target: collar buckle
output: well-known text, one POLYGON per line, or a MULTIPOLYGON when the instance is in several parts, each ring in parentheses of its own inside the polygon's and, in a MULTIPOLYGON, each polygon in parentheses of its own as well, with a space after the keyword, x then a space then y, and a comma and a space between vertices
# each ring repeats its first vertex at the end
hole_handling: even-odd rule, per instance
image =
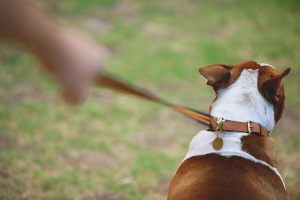
POLYGON ((223 132, 222 125, 224 124, 225 120, 223 117, 219 117, 221 118, 216 118, 217 120, 217 126, 215 131, 217 131, 221 133, 223 132))
POLYGON ((254 127, 252 126, 251 125, 252 122, 253 121, 249 120, 247 122, 248 133, 251 134, 252 134, 251 129, 252 128, 254 127))

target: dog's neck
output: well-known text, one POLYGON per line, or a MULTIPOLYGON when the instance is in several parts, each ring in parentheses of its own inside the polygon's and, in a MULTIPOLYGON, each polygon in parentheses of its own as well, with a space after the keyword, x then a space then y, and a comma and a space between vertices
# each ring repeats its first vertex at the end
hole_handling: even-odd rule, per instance
POLYGON ((218 91, 217 96, 215 100, 211 106, 211 115, 217 117, 223 117, 228 120, 238 121, 242 122, 246 122, 250 120, 254 122, 259 123, 270 131, 274 128, 275 125, 273 105, 266 101, 259 92, 257 87, 258 75, 258 70, 244 69, 241 74, 239 78, 233 84, 226 88, 218 91))
MULTIPOLYGON (((212 105, 211 115, 217 117, 223 117, 228 120, 232 120, 236 121, 245 122, 248 120, 258 123, 270 130, 272 130, 275 124, 273 106, 264 99, 259 92, 257 86, 258 74, 258 70, 244 69, 235 83, 226 88, 219 91, 215 100, 212 105)), ((270 137, 263 138, 273 145, 266 146, 259 143, 261 141, 258 136, 252 136, 247 133, 235 132, 226 133, 221 133, 218 135, 224 139, 224 146, 219 150, 215 150, 212 145, 213 141, 218 136, 217 132, 211 131, 205 131, 201 131, 194 137, 190 143, 188 153, 182 162, 194 156, 199 156, 214 153, 224 156, 230 157, 231 156, 238 156, 259 163, 268 167, 272 170, 282 179, 276 168, 276 143, 270 137), (254 152, 247 150, 247 145, 253 146, 253 144, 257 144, 254 152), (272 154, 266 154, 266 149, 268 146, 267 152, 272 152, 272 154)))
MULTIPOLYGON (((270 130, 272 130, 275 124, 273 106, 268 103, 260 94, 257 87, 258 70, 248 69, 244 69, 238 79, 233 84, 226 88, 219 91, 217 97, 212 105, 211 115, 217 117, 223 117, 228 120, 244 122, 248 120, 258 123, 270 130)), ((241 138, 249 135, 248 133, 236 132, 226 132, 218 134, 216 131, 206 131, 202 130, 192 140, 189 146, 189 150, 184 160, 197 155, 203 155, 211 153, 216 153, 227 156, 234 155, 248 158, 252 156, 243 150, 241 138), (215 150, 212 145, 213 142, 218 135, 224 139, 224 146, 219 150, 215 150)))
MULTIPOLYGON (((235 83, 226 88, 219 91, 217 97, 212 105, 211 115, 217 117, 223 117, 228 120, 232 120, 236 121, 245 122, 248 120, 258 123, 270 130, 272 130, 275 124, 273 106, 268 103, 261 95, 258 90, 257 86, 258 70, 244 69, 235 83)), ((258 162, 253 156, 243 150, 241 138, 244 136, 248 136, 248 133, 234 132, 218 134, 224 141, 224 145, 221 149, 217 151, 213 148, 212 144, 218 133, 214 131, 200 131, 192 140, 189 146, 189 150, 184 160, 185 160, 193 156, 209 154, 210 153, 217 153, 221 155, 228 156, 236 155, 258 162)))

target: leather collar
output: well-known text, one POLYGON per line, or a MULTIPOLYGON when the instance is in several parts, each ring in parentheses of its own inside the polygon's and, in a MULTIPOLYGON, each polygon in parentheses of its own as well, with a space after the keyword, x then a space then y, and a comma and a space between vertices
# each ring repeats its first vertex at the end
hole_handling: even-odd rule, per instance
MULTIPOLYGON (((222 130, 224 131, 228 131, 243 132, 256 135, 257 136, 269 137, 269 132, 265 127, 258 123, 247 121, 249 122, 243 123, 245 122, 240 122, 228 120, 225 120, 225 121, 221 123, 221 131, 219 129, 220 133, 222 130)), ((218 119, 214 117, 211 117, 210 122, 211 123, 209 131, 210 130, 216 131, 218 127, 218 119)))

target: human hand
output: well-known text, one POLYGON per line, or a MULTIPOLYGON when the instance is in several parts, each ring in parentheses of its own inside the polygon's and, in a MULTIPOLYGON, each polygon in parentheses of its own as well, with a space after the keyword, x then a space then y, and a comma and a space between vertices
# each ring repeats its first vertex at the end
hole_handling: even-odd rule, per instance
POLYGON ((89 85, 93 82, 96 76, 101 72, 107 52, 105 48, 92 42, 86 38, 68 30, 61 30, 53 36, 51 40, 42 42, 42 44, 33 48, 33 52, 41 64, 60 85, 61 87, 61 95, 64 101, 70 104, 79 104, 86 98, 89 85))

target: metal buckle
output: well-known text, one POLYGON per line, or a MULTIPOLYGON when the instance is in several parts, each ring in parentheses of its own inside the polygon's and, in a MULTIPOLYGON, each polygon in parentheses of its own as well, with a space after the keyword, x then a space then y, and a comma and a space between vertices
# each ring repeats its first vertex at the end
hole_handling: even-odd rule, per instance
POLYGON ((251 123, 253 122, 249 120, 247 121, 248 133, 251 134, 252 134, 251 129, 252 128, 253 128, 250 123, 251 123))
POLYGON ((217 126, 215 131, 217 131, 221 133, 223 132, 222 126, 225 121, 226 120, 222 117, 218 118, 216 118, 217 120, 217 126))

